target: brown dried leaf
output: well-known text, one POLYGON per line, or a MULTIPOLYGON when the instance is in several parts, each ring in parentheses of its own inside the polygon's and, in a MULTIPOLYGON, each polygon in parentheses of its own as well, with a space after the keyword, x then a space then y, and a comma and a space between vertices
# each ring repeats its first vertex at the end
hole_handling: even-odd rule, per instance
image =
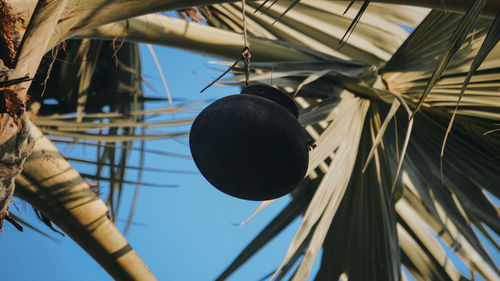
POLYGON ((19 88, 14 90, 9 88, 0 88, 0 113, 2 114, 6 113, 10 116, 15 120, 18 120, 24 113, 25 109, 25 105, 23 101, 18 98, 17 93, 24 88, 19 88))
POLYGON ((19 22, 23 22, 22 18, 18 14, 14 14, 8 4, 5 0, 0 0, 0 58, 3 62, 8 68, 14 68, 14 62, 16 54, 16 50, 19 44, 19 40, 16 37, 17 32, 16 29, 16 24, 19 22))

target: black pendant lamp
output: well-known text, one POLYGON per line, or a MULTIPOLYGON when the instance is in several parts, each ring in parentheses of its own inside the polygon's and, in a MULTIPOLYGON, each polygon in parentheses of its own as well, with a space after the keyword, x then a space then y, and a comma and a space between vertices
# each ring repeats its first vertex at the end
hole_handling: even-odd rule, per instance
POLYGON ((245 87, 241 94, 228 96, 217 100, 202 111, 195 120, 191 129, 189 142, 192 155, 195 163, 203 176, 216 188, 225 193, 238 198, 252 200, 269 200, 285 195, 295 188, 304 177, 308 167, 308 148, 306 135, 298 120, 298 110, 293 100, 281 91, 273 87, 262 85, 253 85, 245 87))

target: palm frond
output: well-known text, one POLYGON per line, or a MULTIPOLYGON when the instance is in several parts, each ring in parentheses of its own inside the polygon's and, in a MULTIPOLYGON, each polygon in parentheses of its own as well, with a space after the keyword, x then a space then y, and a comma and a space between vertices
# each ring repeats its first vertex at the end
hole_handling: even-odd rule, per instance
MULTIPOLYGON (((343 16, 347 3, 324 1, 306 1, 297 5, 280 18, 279 22, 274 23, 274 19, 283 14, 294 1, 288 0, 286 1, 279 1, 267 10, 265 14, 251 13, 257 6, 252 3, 247 4, 247 12, 249 21, 247 24, 250 34, 262 37, 264 33, 253 34, 251 30, 264 30, 274 36, 268 36, 264 38, 275 39, 307 47, 341 59, 351 59, 375 65, 389 59, 392 54, 408 35, 404 29, 388 19, 392 18, 396 12, 396 6, 385 6, 386 14, 372 12, 371 5, 365 11, 357 26, 356 31, 350 38, 346 46, 337 50, 347 27, 356 16, 356 12, 350 11, 343 16)), ((217 18, 224 18, 228 13, 224 11, 229 11, 232 16, 228 20, 241 28, 242 23, 238 16, 241 9, 239 4, 224 4, 213 6, 213 16, 217 18)), ((425 9, 409 8, 398 10, 405 14, 409 22, 425 15, 425 9)), ((232 29, 228 24, 225 28, 232 29)))
MULTIPOLYGON (((129 164, 129 155, 132 150, 133 142, 146 140, 187 136, 187 131, 179 131, 177 126, 190 124, 194 118, 157 120, 159 115, 166 113, 184 112, 199 103, 144 110, 144 102, 155 100, 143 95, 141 71, 138 48, 136 44, 124 43, 117 47, 114 42, 110 45, 100 41, 85 39, 68 42, 52 65, 52 73, 46 84, 46 95, 38 96, 40 86, 35 82, 31 90, 34 104, 43 104, 52 99, 52 107, 42 106, 34 122, 42 131, 52 137, 64 138, 74 144, 91 141, 95 146, 96 160, 69 158, 91 167, 95 166, 96 174, 86 177, 96 181, 101 188, 109 188, 107 203, 110 207, 112 218, 116 219, 121 204, 122 190, 125 184, 140 184, 142 180, 133 181, 125 180, 126 170, 142 172, 145 167, 129 164), (155 127, 169 132, 151 131, 155 127)), ((47 58, 41 68, 48 67, 51 58, 47 58)), ((153 169, 158 172, 169 172, 165 170, 153 169)), ((142 183, 146 186, 156 185, 149 183, 142 183)), ((139 153, 145 153, 144 149, 139 153)))
POLYGON ((427 96, 456 53, 459 49, 465 40, 466 36, 469 34, 486 2, 487 1, 481 0, 476 0, 471 7, 460 21, 453 33, 449 38, 450 42, 445 51, 442 55, 439 61, 437 66, 428 82, 416 107, 413 114, 417 112, 427 96))
POLYGON ((500 39, 500 11, 496 17, 489 30, 477 54, 465 79, 463 84, 452 116, 444 137, 443 143, 441 151, 441 158, 443 155, 446 142, 448 136, 450 132, 459 106, 464 93, 471 80, 472 77, 480 66, 485 60, 487 55, 492 51, 493 47, 497 44, 500 39))
POLYGON ((56 238, 47 233, 43 231, 37 227, 31 224, 20 217, 12 213, 8 214, 15 220, 32 230, 48 238, 53 241, 58 241, 56 238))
MULTIPOLYGON (((361 6, 362 17, 356 11, 357 2, 346 12, 347 2, 282 0, 271 3, 252 2, 247 5, 249 40, 253 54, 252 83, 274 84, 294 98, 301 108, 300 121, 317 146, 311 153, 308 177, 292 195, 292 201, 243 251, 217 280, 222 280, 231 274, 296 218, 302 216, 302 222, 280 266, 272 275, 281 280, 301 261, 290 279, 303 281, 310 275, 313 263, 323 248, 323 254, 316 280, 400 280, 402 265, 418 280, 458 280, 469 279, 448 262, 442 244, 451 249, 469 268, 488 280, 500 280, 500 271, 474 230, 475 226, 484 232, 500 233, 498 206, 485 195, 486 191, 499 198, 500 169, 495 158, 500 154, 500 137, 495 134, 482 135, 500 119, 498 94, 500 65, 498 48, 493 47, 498 40, 497 21, 477 17, 486 1, 477 0, 465 16, 438 12, 420 8, 364 2, 361 6), (454 132, 448 136, 447 155, 440 159, 440 145, 452 112, 457 114, 454 132), (342 49, 337 48, 351 25, 355 29, 342 49), (407 122, 412 106, 420 108, 419 114, 407 122), (405 27, 417 27, 410 36, 405 27), (459 98, 461 107, 454 110, 459 98), (479 50, 479 59, 473 58, 479 50)), ((80 41, 70 42, 68 59, 87 57, 89 61, 75 66, 67 65, 67 73, 79 78, 78 83, 65 85, 67 91, 59 94, 47 84, 47 95, 59 104, 72 104, 69 116, 40 119, 40 125, 56 139, 85 139, 97 146, 96 173, 86 177, 108 182, 111 191, 108 200, 112 217, 117 218, 124 184, 144 185, 143 180, 129 181, 124 178, 126 167, 141 169, 142 165, 130 165, 127 161, 134 140, 184 136, 186 131, 152 134, 142 130, 138 134, 133 128, 178 124, 189 120, 151 121, 142 105, 148 99, 142 95, 137 52, 117 52, 119 70, 113 71, 115 86, 88 78, 110 68, 100 65, 102 55, 112 52, 103 45, 99 51, 101 56, 94 65, 96 54, 80 41), (109 95, 109 100, 93 100, 90 90, 95 83, 104 87, 95 89, 102 94, 110 89, 122 96, 109 95), (102 105, 110 106, 106 113, 102 105)), ((98 1, 103 17, 93 17, 87 1, 74 10, 63 8, 74 3, 68 0, 60 6, 37 12, 33 22, 42 22, 46 12, 54 23, 59 18, 66 19, 58 25, 63 38, 79 33, 80 38, 112 39, 117 38, 167 45, 226 58, 238 57, 242 44, 241 3, 224 3, 201 9, 211 27, 161 15, 148 15, 125 20, 121 19, 139 14, 128 5, 112 16, 108 11, 119 2, 98 1), (68 10, 77 15, 67 20, 68 10)), ((140 5, 150 5, 149 11, 186 5, 183 1, 146 1, 140 5)), ((241 67, 237 65, 234 77, 224 80, 226 84, 241 85, 243 74, 241 67)), ((53 35, 45 39, 37 54, 51 48, 60 38, 53 35)), ((68 202, 75 202, 95 194, 68 194, 68 202)), ((22 54, 34 49, 34 40, 27 45, 22 54)), ((210 4, 218 1, 196 1, 189 4, 210 4)), ((121 48, 138 49, 134 44, 126 43, 121 48)), ((57 65, 53 77, 62 78, 57 65)), ((40 24, 41 31, 47 29, 49 24, 40 24)))
MULTIPOLYGON (((439 59, 449 48, 448 38, 454 34, 462 21, 459 15, 431 12, 399 48, 389 52, 390 60, 378 54, 378 62, 366 58, 371 55, 377 57, 378 48, 366 55, 352 55, 353 61, 349 61, 349 52, 335 53, 314 41, 297 40, 299 31, 316 41, 328 29, 323 24, 331 24, 338 15, 330 9, 329 21, 315 13, 315 20, 323 19, 320 31, 307 30, 307 23, 299 22, 299 18, 307 17, 314 2, 303 1, 289 11, 274 25, 269 25, 265 15, 251 15, 250 26, 261 36, 266 33, 273 35, 268 39, 284 41, 336 57, 325 62, 256 62, 252 64, 254 73, 251 77, 254 83, 273 83, 295 97, 297 103, 303 107, 301 121, 317 145, 311 155, 309 176, 313 178, 319 175, 321 180, 305 214, 301 225, 277 273, 295 262, 298 256, 303 256, 301 263, 290 279, 303 280, 308 276, 319 249, 323 248, 322 264, 316 277, 317 280, 335 280, 345 273, 351 280, 400 280, 400 266, 404 265, 414 277, 435 280, 452 280, 467 279, 453 265, 442 261, 447 256, 440 243, 448 245, 465 263, 487 279, 498 279, 499 270, 472 229, 472 224, 486 225, 495 232, 499 220, 497 207, 481 194, 483 189, 495 194, 494 182, 499 174, 493 160, 498 153, 498 137, 481 135, 495 118, 496 102, 495 91, 500 63, 494 48, 473 77, 463 100, 463 108, 457 121, 460 125, 448 141, 449 156, 443 159, 444 179, 440 180, 439 144, 444 132, 443 117, 450 115, 452 105, 456 102, 470 63, 493 21, 472 16, 468 30, 461 28, 464 43, 456 43, 457 51, 423 103, 422 111, 412 119, 412 123, 391 121, 408 119, 397 109, 400 102, 415 105, 439 63, 439 59), (333 165, 341 152, 338 140, 341 136, 355 143, 359 150, 352 163, 351 181, 343 188, 335 188, 329 179, 341 180, 342 176, 330 176, 344 170, 333 165), (379 101, 370 103, 362 135, 350 139, 342 126, 348 127, 353 132, 357 127, 352 125, 354 105, 345 106, 347 91, 359 96, 393 104, 393 110, 379 101), (370 271, 370 275, 364 276, 363 272, 378 262, 367 258, 367 247, 378 257, 385 257, 382 263, 389 268, 370 271), (410 189, 421 207, 394 207, 394 202, 406 202, 410 189), (362 200, 367 195, 355 190, 375 190, 371 185, 377 186, 378 194, 362 200), (426 214, 419 220, 409 219, 416 212, 426 214), (371 214, 376 214, 370 220, 382 220, 376 224, 371 224, 367 221, 371 214), (378 237, 367 237, 365 233, 384 233, 378 237), (348 222, 347 218, 360 218, 358 223, 348 222), (400 148, 407 152, 404 163, 400 148), (422 225, 428 227, 432 232, 421 231, 422 225), (375 64, 375 70, 370 70, 365 66, 375 64), (379 249, 373 249, 367 245, 381 245, 379 249), (397 180, 400 168, 403 176, 397 180), (460 243, 460 248, 453 247, 454 243, 460 243), (478 86, 476 93, 470 87, 478 86), (328 203, 330 198, 338 205, 328 203), (330 197, 340 192, 344 195, 330 197), (358 246, 372 241, 364 247, 358 246), (363 164, 367 170, 362 173, 363 164), (363 140, 358 144, 354 139, 363 140)), ((230 30, 242 25, 237 18, 238 4, 226 4, 212 8, 219 25, 230 30)), ((269 18, 286 9, 286 2, 277 1, 266 13, 269 18)), ((226 84, 239 85, 243 79, 241 68, 236 68, 234 77, 225 80, 226 84)), ((232 265, 219 278, 226 277, 245 261, 238 258, 238 262, 232 265)), ((323 12, 330 3, 319 3, 315 8, 323 12)), ((251 247, 252 251, 245 250, 245 260, 259 248, 251 247)), ((370 5, 360 22, 360 30, 364 19, 369 17, 370 5)), ((260 245, 268 240, 255 239, 251 245, 260 245)), ((410 107, 406 106, 408 114, 412 114, 410 107)), ((343 160, 344 169, 349 161, 343 160)), ((364 41, 371 36, 363 35, 364 41)))

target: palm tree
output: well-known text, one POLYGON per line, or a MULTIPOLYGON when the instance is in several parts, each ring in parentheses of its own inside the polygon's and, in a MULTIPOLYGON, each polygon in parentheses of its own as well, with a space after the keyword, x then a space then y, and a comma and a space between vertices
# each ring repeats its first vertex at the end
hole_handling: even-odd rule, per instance
MULTIPOLYGON (((453 249, 471 271, 488 280, 500 280, 500 271, 478 236, 477 231, 499 249, 493 233, 500 234, 499 208, 490 198, 499 196, 500 170, 496 158, 500 153, 500 139, 495 131, 498 120, 500 54, 495 46, 500 36, 499 4, 492 1, 447 1, 445 8, 437 1, 412 1, 415 7, 365 1, 346 10, 347 2, 282 0, 246 3, 247 26, 252 54, 252 83, 274 84, 293 96, 301 108, 300 121, 317 145, 310 155, 308 176, 292 194, 291 202, 241 253, 217 279, 225 279, 295 219, 302 216, 302 222, 280 266, 271 275, 280 280, 293 268, 292 280, 305 280, 310 274, 312 265, 322 248, 321 266, 315 280, 401 280, 401 265, 417 280, 468 280, 449 262, 440 242, 453 249), (452 13, 427 8, 444 8, 452 13)), ((3 36, 8 50, 2 57, 6 70, 2 72, 4 97, 16 94, 23 102, 30 82, 22 79, 26 74, 32 79, 45 53, 65 39, 79 38, 70 44, 67 59, 85 57, 69 71, 57 71, 58 65, 47 63, 58 75, 73 73, 74 82, 57 90, 47 83, 45 90, 61 104, 72 99, 74 118, 69 120, 57 116, 41 117, 32 124, 17 107, 7 109, 11 116, 2 122, 14 122, 15 126, 6 126, 2 138, 3 159, 16 164, 8 167, 13 173, 5 180, 3 214, 12 221, 6 207, 13 189, 9 181, 26 158, 23 173, 16 177, 16 195, 26 200, 73 238, 115 278, 147 280, 154 277, 107 217, 107 208, 38 128, 53 136, 94 139, 104 151, 96 158, 97 165, 110 165, 117 174, 107 179, 115 193, 107 199, 112 215, 117 211, 122 170, 128 167, 126 156, 116 160, 111 155, 119 148, 124 156, 130 141, 165 136, 140 135, 118 140, 116 131, 128 128, 153 126, 140 119, 141 104, 147 100, 140 98, 140 69, 134 44, 124 45, 130 52, 117 60, 124 66, 115 78, 130 88, 124 92, 132 101, 121 105, 109 99, 110 113, 99 112, 104 103, 92 102, 89 89, 102 93, 108 84, 91 79, 106 60, 98 52, 99 40, 123 38, 130 42, 144 42, 167 45, 235 60, 242 47, 241 3, 234 1, 190 1, 189 6, 200 6, 196 11, 207 19, 208 26, 149 12, 185 8, 185 1, 32 1, 32 14, 24 13, 26 29, 13 24, 10 32, 23 40, 16 46, 15 36, 3 36), (130 123, 116 126, 103 125, 93 120, 121 121, 130 123), (88 133, 105 128, 107 135, 88 133), (129 110, 117 116, 118 108, 129 110)), ((240 66, 225 83, 241 85, 245 77, 240 66)), ((17 1, 8 1, 18 11, 30 11, 29 5, 16 6, 17 1)), ((40 114, 68 113, 41 107, 40 114)), ((52 83, 61 83, 66 78, 55 75, 52 83)), ((44 89, 32 88, 32 94, 44 89)), ((137 134, 130 129, 126 135, 137 134)), ((397 3, 405 1, 379 1, 397 3)))

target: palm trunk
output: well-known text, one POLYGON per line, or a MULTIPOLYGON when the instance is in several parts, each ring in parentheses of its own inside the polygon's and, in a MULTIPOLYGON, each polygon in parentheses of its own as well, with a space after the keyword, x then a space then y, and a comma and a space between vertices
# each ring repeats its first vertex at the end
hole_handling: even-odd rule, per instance
POLYGON ((157 280, 119 231, 108 216, 108 209, 102 200, 92 191, 90 187, 61 155, 56 147, 34 126, 31 131, 36 143, 32 153, 25 162, 23 173, 16 178, 16 195, 31 204, 49 218, 65 232, 86 251, 114 278, 118 280, 157 280))
MULTIPOLYGON (((115 38, 125 38, 130 41, 135 42, 143 42, 167 46, 177 48, 207 55, 219 57, 224 59, 237 57, 241 51, 243 44, 243 38, 240 34, 230 31, 218 29, 214 27, 199 24, 181 19, 167 17, 156 14, 150 14, 104 25, 77 35, 78 38, 105 39, 112 40, 115 38)), ((293 48, 278 44, 272 41, 260 38, 250 37, 248 40, 252 49, 253 61, 314 61, 319 59, 314 56, 293 48)))

